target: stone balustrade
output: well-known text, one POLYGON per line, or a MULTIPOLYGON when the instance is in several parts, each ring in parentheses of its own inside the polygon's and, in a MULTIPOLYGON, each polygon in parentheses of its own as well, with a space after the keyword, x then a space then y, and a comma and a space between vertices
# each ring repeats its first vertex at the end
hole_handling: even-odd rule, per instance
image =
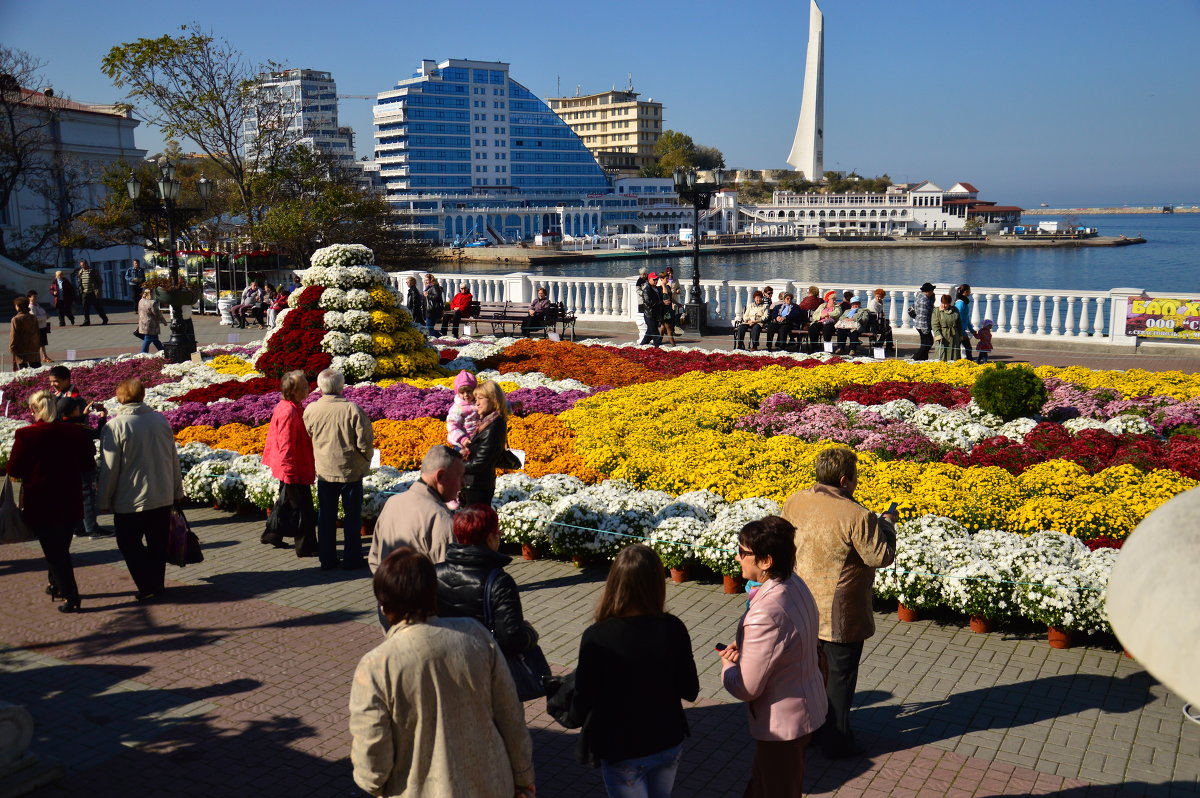
MULTIPOLYGON (((973 286, 970 320, 977 329, 985 317, 994 320, 994 335, 1000 338, 1070 339, 1112 343, 1132 344, 1134 340, 1123 335, 1127 297, 1141 295, 1141 289, 1117 288, 1107 291, 1072 291, 973 286)), ((581 321, 632 322, 637 313, 636 277, 565 277, 522 272, 500 275, 434 273, 449 299, 464 282, 478 301, 529 302, 543 286, 552 302, 563 302, 581 321)), ((700 286, 710 327, 730 327, 752 299, 754 291, 768 284, 774 288, 776 298, 786 291, 795 294, 797 303, 807 292, 808 284, 779 278, 754 281, 702 279, 700 286)), ((886 291, 885 312, 895 330, 915 331, 914 322, 908 315, 918 291, 912 286, 840 283, 820 285, 821 290, 852 291, 866 302, 877 287, 886 291)), ((390 273, 393 285, 403 292, 406 276, 422 276, 417 272, 390 273)), ((935 297, 953 291, 953 284, 941 284, 935 287, 935 297)), ((685 301, 691 299, 692 287, 685 279, 683 286, 685 301)))

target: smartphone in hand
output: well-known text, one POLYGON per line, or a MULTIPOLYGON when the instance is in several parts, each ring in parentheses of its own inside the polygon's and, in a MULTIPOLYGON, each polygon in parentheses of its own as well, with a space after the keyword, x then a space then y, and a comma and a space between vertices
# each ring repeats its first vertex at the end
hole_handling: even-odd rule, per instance
POLYGON ((726 650, 728 646, 722 643, 719 643, 714 646, 714 651, 718 652, 722 652, 726 650))

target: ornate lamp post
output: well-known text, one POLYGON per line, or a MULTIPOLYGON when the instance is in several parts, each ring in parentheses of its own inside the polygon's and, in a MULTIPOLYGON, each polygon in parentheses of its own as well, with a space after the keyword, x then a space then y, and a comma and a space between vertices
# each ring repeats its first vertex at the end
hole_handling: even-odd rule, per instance
POLYGON ((708 333, 706 307, 700 283, 700 268, 699 264, 700 244, 699 217, 701 208, 708 209, 713 195, 721 189, 724 173, 721 169, 713 170, 714 183, 697 182, 697 172, 681 168, 674 171, 675 189, 682 199, 691 201, 693 208, 692 262, 692 288, 689 300, 686 304, 688 316, 695 320, 697 332, 702 336, 708 333))
MULTIPOLYGON (((158 197, 161 201, 163 214, 167 222, 169 245, 169 288, 165 291, 160 290, 158 299, 171 305, 172 319, 170 323, 171 337, 164 347, 164 352, 168 361, 173 363, 184 362, 196 349, 193 323, 190 318, 184 318, 183 308, 192 304, 194 297, 191 290, 178 288, 178 266, 175 218, 181 183, 176 177, 177 166, 164 157, 159 164, 160 177, 157 181, 158 197)), ((142 185, 131 171, 126 183, 129 196, 136 203, 142 192, 142 185)), ((213 182, 202 176, 197 185, 197 190, 206 207, 211 194, 213 182)), ((143 204, 140 209, 149 214, 153 212, 151 204, 143 204)))

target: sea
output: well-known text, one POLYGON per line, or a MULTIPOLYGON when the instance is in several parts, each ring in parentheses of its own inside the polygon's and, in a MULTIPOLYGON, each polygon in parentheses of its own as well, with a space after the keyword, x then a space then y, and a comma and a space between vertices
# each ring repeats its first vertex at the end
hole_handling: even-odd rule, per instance
MULTIPOLYGON (((918 286, 927 280, 938 285, 964 283, 990 287, 1072 290, 1108 290, 1114 288, 1141 288, 1153 294, 1200 294, 1200 213, 1077 215, 1078 225, 1097 228, 1102 236, 1144 236, 1148 243, 1117 247, 932 248, 859 248, 715 254, 701 256, 701 274, 704 279, 759 280, 786 279, 799 283, 826 284, 886 284, 918 286)), ((623 277, 636 274, 641 266, 657 272, 670 265, 685 282, 691 277, 691 256, 665 258, 624 258, 539 266, 532 270, 546 275, 623 277)), ((469 273, 509 273, 522 269, 511 264, 466 262, 454 270, 469 273)), ((1026 224, 1035 225, 1040 221, 1062 221, 1062 217, 1035 215, 1025 217, 1026 224)), ((437 271, 446 271, 446 264, 438 264, 437 271)))

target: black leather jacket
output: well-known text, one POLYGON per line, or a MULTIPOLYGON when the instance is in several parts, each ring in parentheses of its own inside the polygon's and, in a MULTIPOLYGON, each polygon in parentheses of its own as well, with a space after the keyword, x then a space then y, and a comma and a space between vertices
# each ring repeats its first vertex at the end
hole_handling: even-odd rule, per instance
POLYGON ((490 493, 494 490, 496 471, 501 457, 506 448, 507 426, 507 419, 500 415, 485 427, 476 430, 475 436, 471 442, 469 459, 466 461, 464 483, 466 487, 490 493))
POLYGON ((489 575, 494 569, 502 569, 492 587, 491 601, 495 624, 494 637, 504 654, 520 654, 536 644, 537 636, 532 627, 524 623, 518 587, 512 577, 503 571, 503 567, 511 563, 511 558, 483 546, 453 544, 448 548, 445 561, 436 564, 438 615, 442 617, 472 617, 486 626, 484 606, 484 586, 489 575))

